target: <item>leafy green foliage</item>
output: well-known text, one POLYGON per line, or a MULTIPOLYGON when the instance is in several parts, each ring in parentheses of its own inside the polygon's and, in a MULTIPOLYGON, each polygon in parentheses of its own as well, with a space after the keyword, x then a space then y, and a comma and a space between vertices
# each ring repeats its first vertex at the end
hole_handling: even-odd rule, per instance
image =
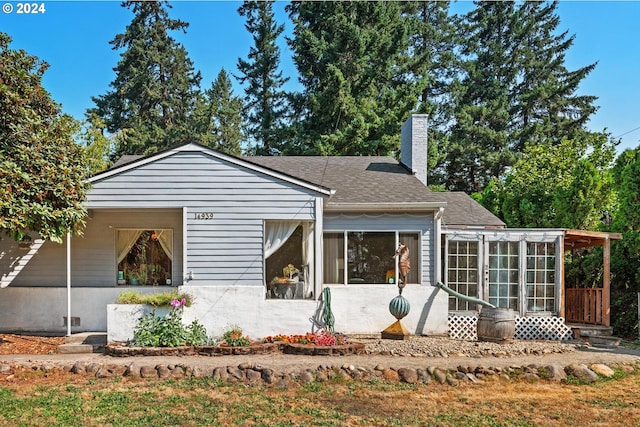
POLYGON ((182 305, 178 306, 174 306, 166 316, 162 317, 156 315, 155 310, 139 319, 134 330, 133 344, 145 347, 173 347, 187 345, 191 345, 198 346, 207 344, 209 340, 206 333, 206 329, 195 320, 189 325, 185 326, 182 322, 182 305))
POLYGON ((615 212, 611 230, 622 233, 623 240, 612 245, 611 263, 612 277, 612 321, 617 335, 629 337, 638 336, 638 319, 637 294, 640 290, 640 147, 633 150, 628 150, 621 154, 614 170, 618 192, 618 210, 615 212))
POLYGON ((146 304, 155 307, 170 307, 172 302, 172 301, 185 299, 185 306, 190 307, 193 301, 192 298, 188 293, 180 292, 175 289, 171 289, 173 290, 146 294, 142 294, 134 290, 128 290, 121 293, 117 298, 116 303, 121 304, 146 304))
POLYGON ((236 325, 231 325, 223 334, 223 338, 227 345, 232 346, 249 346, 251 343, 249 338, 243 335, 243 331, 240 327, 236 325))
POLYGON ((565 66, 565 54, 573 43, 573 37, 568 38, 566 33, 557 34, 559 19, 556 13, 557 3, 527 2, 520 4, 512 2, 477 2, 477 7, 464 17, 463 30, 466 34, 460 49, 462 64, 457 82, 453 85, 454 107, 454 118, 447 145, 443 145, 444 159, 438 167, 441 172, 433 174, 444 180, 448 189, 465 191, 469 193, 482 191, 492 178, 503 179, 506 171, 517 161, 525 147, 541 144, 546 147, 554 146, 564 139, 575 140, 582 132, 586 122, 595 111, 594 96, 576 96, 578 85, 594 68, 594 64, 569 72, 565 66))
POLYGON ((526 149, 521 159, 512 166, 503 183, 496 180, 490 181, 479 199, 483 205, 499 216, 503 218, 509 227, 537 227, 578 228, 592 230, 601 230, 604 226, 602 219, 605 213, 611 211, 614 199, 610 168, 615 154, 615 146, 607 134, 585 133, 575 140, 563 140, 556 146, 534 145, 526 149))
POLYGON ((69 116, 61 113, 60 106, 53 101, 42 85, 42 77, 48 65, 23 51, 9 50, 10 37, 0 32, 0 228, 17 240, 30 239, 30 231, 36 232, 43 238, 60 243, 68 231, 80 235, 86 213, 82 204, 89 186, 86 182, 85 158, 82 148, 74 143, 72 136, 78 124, 69 116))

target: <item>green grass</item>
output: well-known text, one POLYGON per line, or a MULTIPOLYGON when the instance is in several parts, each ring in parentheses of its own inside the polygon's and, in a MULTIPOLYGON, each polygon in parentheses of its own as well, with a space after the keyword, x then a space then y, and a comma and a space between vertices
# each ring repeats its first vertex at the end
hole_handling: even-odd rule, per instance
POLYGON ((15 382, 0 383, 0 426, 169 426, 390 426, 516 426, 527 427, 551 421, 554 425, 588 425, 594 414, 590 411, 597 407, 596 422, 620 422, 640 419, 640 409, 633 404, 633 395, 640 387, 640 372, 618 375, 618 381, 599 381, 594 384, 541 382, 534 384, 511 382, 500 382, 452 387, 437 384, 423 385, 376 381, 349 381, 343 378, 305 384, 293 384, 285 390, 263 385, 223 384, 210 378, 159 381, 138 379, 98 380, 69 375, 54 379, 35 372, 26 372, 15 382), (518 393, 518 398, 489 397, 498 392, 518 393), (565 396, 560 402, 555 394, 565 390, 565 396), (574 407, 575 411, 564 411, 565 407, 574 407))

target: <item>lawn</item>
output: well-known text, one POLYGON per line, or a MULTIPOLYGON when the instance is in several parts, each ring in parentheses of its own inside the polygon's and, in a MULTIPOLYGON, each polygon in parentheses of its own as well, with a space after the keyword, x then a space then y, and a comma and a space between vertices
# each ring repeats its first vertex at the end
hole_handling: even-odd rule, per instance
POLYGON ((578 426, 617 425, 640 426, 640 407, 637 397, 640 391, 640 371, 629 374, 618 372, 613 379, 602 379, 590 385, 573 381, 561 384, 540 380, 535 382, 506 380, 495 377, 481 384, 461 383, 456 387, 441 384, 413 385, 401 383, 388 383, 381 380, 354 381, 339 376, 327 382, 293 383, 286 389, 257 385, 253 386, 221 384, 211 378, 163 381, 128 378, 99 379, 59 372, 22 371, 0 377, 0 425, 13 426, 143 426, 318 426, 578 426))

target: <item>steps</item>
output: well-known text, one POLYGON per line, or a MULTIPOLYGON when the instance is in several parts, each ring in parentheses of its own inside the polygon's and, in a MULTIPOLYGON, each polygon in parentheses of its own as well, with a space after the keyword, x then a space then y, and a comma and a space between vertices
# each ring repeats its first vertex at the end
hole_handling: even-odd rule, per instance
POLYGON ((571 328, 576 339, 580 339, 595 347, 613 348, 619 346, 621 339, 612 335, 613 333, 613 327, 600 325, 576 324, 567 324, 567 326, 571 328))
POLYGON ((84 332, 65 337, 65 344, 58 346, 59 352, 63 354, 94 353, 102 353, 106 344, 107 338, 106 332, 84 332))

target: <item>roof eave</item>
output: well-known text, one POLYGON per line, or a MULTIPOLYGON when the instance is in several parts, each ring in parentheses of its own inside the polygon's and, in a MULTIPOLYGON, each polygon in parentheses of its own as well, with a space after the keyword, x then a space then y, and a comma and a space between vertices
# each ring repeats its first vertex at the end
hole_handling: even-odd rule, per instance
POLYGON ((402 203, 332 203, 330 202, 325 205, 325 212, 381 212, 429 212, 436 211, 447 206, 447 202, 424 202, 402 203))

